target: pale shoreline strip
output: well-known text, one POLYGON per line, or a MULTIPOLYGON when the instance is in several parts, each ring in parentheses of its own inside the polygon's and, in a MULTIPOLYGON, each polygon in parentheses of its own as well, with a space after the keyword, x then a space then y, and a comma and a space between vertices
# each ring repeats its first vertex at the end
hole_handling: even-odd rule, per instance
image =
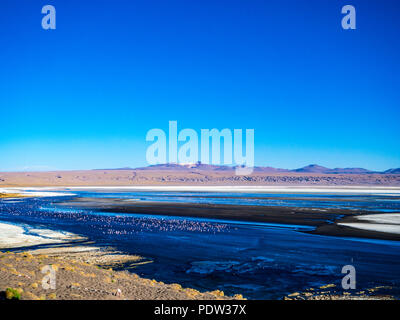
POLYGON ((61 194, 54 192, 43 192, 46 191, 67 191, 92 190, 120 190, 143 191, 164 191, 187 192, 232 192, 255 193, 317 193, 350 194, 369 194, 400 195, 400 187, 364 187, 360 186, 356 187, 350 186, 339 186, 341 187, 323 186, 308 187, 298 186, 61 186, 59 187, 53 187, 11 188, 3 189, 9 192, 14 192, 19 191, 32 194, 35 192, 26 190, 33 190, 37 191, 36 194, 46 194, 46 196, 66 195, 65 193, 61 194))
POLYGON ((86 239, 75 234, 67 232, 61 232, 48 229, 39 229, 31 227, 27 225, 21 224, 12 224, 1 221, 0 224, 0 249, 9 248, 29 247, 32 246, 46 244, 52 244, 86 239))
POLYGON ((22 196, 27 197, 49 197, 68 196, 73 196, 76 194, 70 193, 50 192, 36 191, 38 190, 42 190, 44 189, 36 188, 0 188, 0 193, 6 194, 9 193, 14 194, 16 193, 22 196), (29 190, 35 190, 33 191, 27 191, 29 190))
POLYGON ((400 213, 392 213, 390 214, 376 214, 357 216, 355 218, 361 221, 367 221, 365 222, 359 222, 337 223, 340 225, 358 229, 388 233, 395 234, 400 234, 400 213))

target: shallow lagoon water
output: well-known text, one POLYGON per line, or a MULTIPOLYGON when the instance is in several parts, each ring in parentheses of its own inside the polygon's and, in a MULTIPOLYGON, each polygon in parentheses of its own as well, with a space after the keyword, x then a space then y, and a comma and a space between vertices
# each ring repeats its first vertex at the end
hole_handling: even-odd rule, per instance
MULTIPOLYGON (((61 200, 68 201, 74 196, 47 198, 29 198, 14 202, 0 201, 0 219, 7 222, 22 223, 72 232, 83 235, 101 245, 111 245, 128 252, 141 255, 152 262, 132 269, 129 265, 125 268, 146 277, 169 283, 179 283, 183 286, 204 290, 221 289, 227 294, 242 293, 246 298, 261 299, 278 299, 290 293, 331 283, 340 287, 342 277, 341 270, 344 265, 350 264, 355 266, 357 273, 357 291, 376 286, 394 286, 396 295, 400 295, 400 242, 363 239, 352 239, 314 235, 305 232, 311 227, 210 219, 134 214, 107 213, 61 206, 56 203, 61 200)), ((396 212, 400 207, 398 197, 369 195, 251 194, 230 193, 134 192, 127 191, 97 192, 86 190, 74 192, 77 197, 105 197, 148 201, 222 203, 264 205, 278 205, 315 208, 341 207, 386 212, 396 212)))

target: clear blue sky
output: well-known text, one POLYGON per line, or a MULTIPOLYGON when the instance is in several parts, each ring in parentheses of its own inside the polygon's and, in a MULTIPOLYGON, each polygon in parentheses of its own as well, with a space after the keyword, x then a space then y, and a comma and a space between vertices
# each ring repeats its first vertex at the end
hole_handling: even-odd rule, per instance
POLYGON ((145 165, 146 133, 151 128, 168 129, 168 120, 178 120, 178 128, 219 128, 255 128, 255 165, 294 168, 316 163, 330 167, 362 167, 379 170, 400 166, 400 1, 379 0, 250 1, 189 0, 104 1, 72 0, 0 0, 0 171, 31 169, 87 169, 145 165), (41 7, 46 4, 53 4, 57 11, 57 29, 45 31, 41 27, 41 7), (357 12, 357 30, 341 29, 341 7, 346 4, 355 5, 357 12))

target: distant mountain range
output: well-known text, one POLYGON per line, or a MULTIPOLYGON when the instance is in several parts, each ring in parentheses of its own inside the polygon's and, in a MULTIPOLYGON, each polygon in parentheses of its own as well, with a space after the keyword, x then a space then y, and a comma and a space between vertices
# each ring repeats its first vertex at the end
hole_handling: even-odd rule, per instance
POLYGON ((310 173, 314 173, 335 174, 358 174, 373 173, 375 172, 362 168, 336 168, 332 169, 321 166, 315 164, 311 164, 302 168, 291 170, 293 172, 310 173))
MULTIPOLYGON (((292 170, 279 168, 255 166, 253 171, 256 173, 305 173, 328 174, 372 174, 376 173, 383 174, 400 174, 400 168, 389 169, 385 171, 373 171, 362 168, 334 168, 332 169, 315 164, 311 164, 304 167, 292 170)), ((96 169, 99 170, 125 170, 148 171, 178 171, 182 172, 187 171, 207 171, 218 172, 231 171, 235 170, 236 166, 214 165, 198 163, 190 164, 178 164, 169 163, 165 164, 151 165, 146 167, 132 168, 128 167, 112 169, 96 169)))

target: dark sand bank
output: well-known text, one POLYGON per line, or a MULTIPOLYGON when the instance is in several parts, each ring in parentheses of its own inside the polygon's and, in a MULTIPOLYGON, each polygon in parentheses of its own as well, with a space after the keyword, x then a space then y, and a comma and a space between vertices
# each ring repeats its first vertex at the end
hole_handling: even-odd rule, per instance
POLYGON ((248 205, 215 204, 199 203, 181 203, 159 202, 147 202, 143 201, 137 202, 124 202, 119 199, 80 198, 78 199, 62 203, 62 205, 90 209, 94 209, 105 212, 120 213, 130 213, 156 215, 187 217, 193 217, 213 219, 220 219, 257 222, 274 223, 291 224, 313 226, 318 226, 324 224, 327 220, 333 221, 344 215, 354 215, 357 211, 352 211, 344 212, 344 210, 333 209, 313 210, 305 208, 256 206, 248 205))

